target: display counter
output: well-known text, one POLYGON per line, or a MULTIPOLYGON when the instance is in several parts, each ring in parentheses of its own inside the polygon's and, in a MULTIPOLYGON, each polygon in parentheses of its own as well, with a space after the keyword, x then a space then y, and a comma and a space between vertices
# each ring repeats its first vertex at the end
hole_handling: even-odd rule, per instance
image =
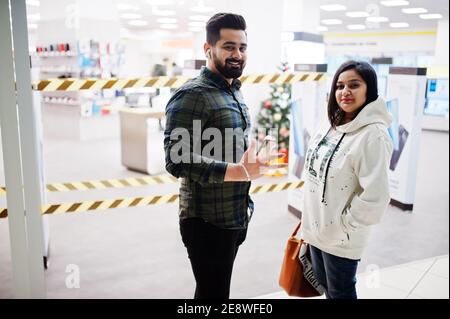
POLYGON ((124 108, 119 111, 120 123, 121 151, 121 155, 122 165, 131 170, 142 172, 150 175, 163 173, 165 170, 165 161, 163 141, 164 137, 162 127, 163 121, 166 113, 162 111, 155 111, 149 108, 124 108))

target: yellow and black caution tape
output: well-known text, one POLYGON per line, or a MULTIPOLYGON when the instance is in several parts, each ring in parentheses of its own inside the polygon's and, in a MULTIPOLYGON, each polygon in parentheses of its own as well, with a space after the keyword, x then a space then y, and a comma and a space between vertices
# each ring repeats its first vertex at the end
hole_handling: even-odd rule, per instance
MULTIPOLYGON (((46 205, 42 207, 42 214, 58 214, 67 213, 88 212, 119 208, 138 207, 162 204, 173 203, 177 201, 179 197, 179 194, 168 194, 170 195, 158 196, 154 196, 131 198, 81 202, 77 203, 69 203, 46 205)), ((303 187, 303 181, 297 181, 293 182, 287 182, 275 184, 269 184, 253 186, 250 191, 251 195, 266 193, 277 192, 296 189, 303 187)), ((7 218, 7 208, 0 208, 0 218, 7 218)))
MULTIPOLYGON (((96 180, 76 182, 60 183, 55 183, 47 184, 46 187, 47 191, 52 192, 58 192, 81 191, 114 188, 137 187, 151 185, 159 185, 164 184, 177 183, 178 179, 168 174, 163 175, 153 176, 148 176, 133 178, 118 179, 96 180)), ((265 174, 266 176, 279 177, 287 174, 287 169, 278 169, 265 174)), ((0 196, 4 196, 6 193, 6 187, 0 187, 0 196)))
POLYGON ((306 73, 294 73, 296 74, 290 73, 277 74, 263 75, 256 75, 242 76, 239 80, 244 84, 276 84, 280 85, 285 84, 293 84, 298 82, 311 81, 322 81, 326 79, 325 73, 308 72, 306 73))
MULTIPOLYGON (((159 77, 155 77, 128 79, 116 79, 118 78, 102 79, 93 78, 85 79, 74 78, 60 79, 50 79, 42 80, 33 84, 33 89, 37 91, 47 92, 62 91, 97 90, 113 89, 120 90, 130 88, 162 88, 160 87, 178 88, 190 80, 190 77, 180 76, 172 77, 163 76, 159 77)), ((326 77, 324 73, 309 72, 305 73, 293 73, 253 75, 242 76, 240 79, 243 84, 292 84, 297 82, 310 81, 323 81, 326 77)))
MULTIPOLYGON (((98 180, 64 183, 57 183, 47 184, 46 187, 47 191, 52 192, 58 192, 79 191, 99 189, 115 188, 136 187, 151 185, 155 185, 175 183, 179 180, 171 175, 165 174, 167 175, 151 176, 147 176, 135 178, 118 179, 98 180)), ((5 195, 6 191, 5 187, 0 187, 0 196, 5 195)))

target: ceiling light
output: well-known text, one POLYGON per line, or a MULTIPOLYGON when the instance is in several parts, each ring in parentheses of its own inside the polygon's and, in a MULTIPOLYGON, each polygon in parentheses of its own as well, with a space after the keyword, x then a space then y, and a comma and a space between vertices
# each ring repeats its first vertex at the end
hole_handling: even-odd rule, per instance
POLYGON ((200 32, 204 31, 204 29, 199 27, 191 27, 190 26, 189 31, 193 32, 197 33, 195 32, 200 32))
POLYGON ((40 1, 38 0, 26 0, 26 5, 38 7, 40 6, 40 1))
POLYGON ((215 11, 215 9, 211 7, 207 7, 203 6, 201 7, 198 6, 190 8, 191 11, 201 13, 209 13, 215 11))
POLYGON ((165 29, 178 29, 178 25, 176 24, 162 24, 161 23, 160 28, 165 29))
POLYGON ((346 27, 350 30, 361 30, 366 29, 365 25, 359 24, 352 24, 354 25, 349 25, 346 27))
POLYGON ((38 29, 38 25, 33 23, 29 23, 28 25, 28 29, 34 29, 32 30, 38 29))
POLYGON ((147 26, 148 24, 149 23, 143 20, 131 20, 127 22, 129 23, 128 24, 132 26, 147 26))
POLYGON ((324 19, 326 20, 322 20, 321 23, 325 25, 337 25, 342 24, 342 20, 336 19, 324 19))
POLYGON ((206 25, 206 23, 204 22, 192 21, 194 22, 190 22, 187 24, 191 27, 205 27, 206 25))
POLYGON ((401 10, 403 11, 402 12, 406 14, 418 14, 427 13, 428 11, 427 9, 423 8, 405 8, 401 10))
POLYGON ((152 9, 152 14, 158 16, 171 16, 176 15, 176 12, 172 10, 160 10, 155 6, 153 6, 152 9))
POLYGON ((146 2, 151 5, 153 6, 168 5, 173 5, 173 0, 147 0, 146 2))
POLYGON ((382 1, 380 2, 382 5, 390 7, 401 6, 409 5, 409 1, 401 0, 388 0, 386 1, 382 1))
POLYGON ((214 8, 205 6, 202 0, 199 0, 198 3, 198 5, 190 8, 191 11, 202 13, 207 13, 215 11, 215 9, 214 8))
POLYGON ((194 15, 189 17, 190 20, 206 22, 211 18, 209 16, 199 15, 194 15))
POLYGON ((121 14, 120 17, 124 19, 129 19, 134 20, 143 18, 141 14, 131 13, 123 13, 125 14, 121 14))
POLYGON ((321 10, 328 11, 343 11, 347 9, 345 6, 338 4, 329 4, 327 5, 321 5, 320 8, 321 10))
POLYGON ((422 19, 440 19, 444 17, 440 14, 422 14, 418 16, 422 19))
POLYGON ((120 3, 116 6, 119 11, 138 11, 139 9, 138 7, 124 3, 120 3))
POLYGON ((175 24, 177 23, 177 19, 175 18, 158 18, 157 21, 158 23, 167 24, 175 24))
POLYGON ((324 26, 318 26, 317 29, 317 31, 321 32, 325 32, 328 31, 328 27, 324 26))
POLYGON ((395 28, 405 28, 409 27, 409 24, 407 23, 401 22, 397 22, 395 23, 390 23, 390 27, 395 28))
POLYGON ((368 17, 367 16, 366 21, 371 22, 388 22, 389 20, 388 18, 384 17, 368 17))
POLYGON ((351 12, 347 12, 346 15, 348 17, 355 18, 364 17, 368 17, 369 15, 369 13, 364 11, 355 11, 351 12))

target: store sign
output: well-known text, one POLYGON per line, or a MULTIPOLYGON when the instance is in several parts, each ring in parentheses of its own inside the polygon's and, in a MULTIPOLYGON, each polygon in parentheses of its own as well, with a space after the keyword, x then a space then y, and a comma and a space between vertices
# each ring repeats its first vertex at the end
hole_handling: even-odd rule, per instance
POLYGON ((412 210, 415 196, 417 168, 418 164, 422 120, 425 101, 426 81, 426 69, 420 68, 397 68, 391 67, 388 77, 386 105, 393 117, 393 121, 389 131, 394 147, 392 156, 389 165, 389 179, 390 185, 391 203, 405 210, 412 210))

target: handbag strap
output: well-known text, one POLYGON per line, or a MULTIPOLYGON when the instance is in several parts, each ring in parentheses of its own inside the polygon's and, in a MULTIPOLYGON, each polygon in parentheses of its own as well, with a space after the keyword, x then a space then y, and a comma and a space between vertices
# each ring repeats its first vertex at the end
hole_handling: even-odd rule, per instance
POLYGON ((296 227, 294 231, 291 236, 292 237, 296 237, 297 234, 301 226, 301 222, 299 222, 299 223, 296 227))

